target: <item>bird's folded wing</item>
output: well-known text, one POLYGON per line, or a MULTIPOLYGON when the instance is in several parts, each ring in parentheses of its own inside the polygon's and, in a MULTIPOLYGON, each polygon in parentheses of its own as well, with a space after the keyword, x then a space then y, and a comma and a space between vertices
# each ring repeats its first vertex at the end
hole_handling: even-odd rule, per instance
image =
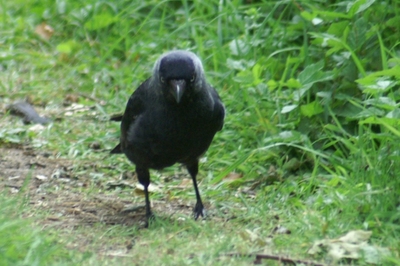
MULTIPOLYGON (((124 142, 126 138, 126 133, 129 127, 133 124, 135 120, 144 110, 143 97, 144 99, 147 90, 149 90, 148 86, 149 78, 139 86, 137 90, 133 93, 129 99, 123 116, 116 116, 115 121, 121 121, 121 141, 124 142)), ((123 153, 120 142, 117 146, 110 151, 111 154, 118 154, 123 153)))

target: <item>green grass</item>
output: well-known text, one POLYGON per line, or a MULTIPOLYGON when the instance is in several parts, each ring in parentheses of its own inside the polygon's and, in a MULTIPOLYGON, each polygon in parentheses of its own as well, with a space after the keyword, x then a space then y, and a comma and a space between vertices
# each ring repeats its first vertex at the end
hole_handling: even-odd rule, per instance
MULTIPOLYGON (((110 114, 122 112, 128 98, 137 86, 149 76, 156 58, 165 51, 173 49, 189 49, 201 56, 209 83, 215 86, 226 106, 227 114, 224 128, 215 138, 200 171, 201 189, 204 200, 210 206, 212 218, 207 222, 178 219, 179 215, 157 214, 163 218, 148 230, 100 224, 92 228, 84 227, 69 231, 52 229, 49 234, 61 236, 53 238, 41 233, 21 234, 23 246, 17 256, 11 252, 5 253, 7 264, 36 265, 79 264, 80 260, 74 260, 75 249, 62 246, 87 233, 88 245, 79 248, 91 253, 84 258, 87 264, 130 264, 133 257, 138 264, 163 265, 237 265, 250 263, 253 259, 220 257, 225 253, 278 253, 291 257, 329 261, 326 253, 314 258, 306 253, 314 241, 324 238, 335 238, 355 229, 373 230, 371 244, 390 248, 391 254, 385 265, 400 265, 399 195, 400 191, 400 141, 399 84, 400 80, 399 31, 400 4, 395 1, 312 1, 154 1, 70 1, 0 0, 0 97, 2 106, 28 96, 35 105, 43 105, 47 114, 58 120, 40 132, 33 132, 7 114, 0 118, 0 146, 6 146, 12 143, 32 145, 38 150, 51 151, 55 158, 73 160, 73 176, 87 180, 88 187, 72 189, 88 196, 103 192, 138 202, 143 199, 133 197, 129 190, 104 191, 104 183, 134 169, 124 157, 108 156, 107 152, 118 142, 119 124, 107 121, 110 114), (108 245, 122 246, 133 239, 136 244, 123 256, 105 256, 95 251, 108 245), (63 104, 73 95, 79 103, 93 109, 65 117, 63 104), (36 34, 35 27, 44 21, 54 29, 54 35, 47 41, 36 34), (231 172, 239 173, 242 177, 230 183, 223 179, 231 172), (274 234, 276 226, 288 228, 292 234, 274 234), (264 241, 248 238, 246 230, 253 232, 264 241), (95 141, 102 148, 97 152, 88 147, 95 141), (36 255, 25 262, 33 247, 36 255), (60 242, 52 249, 45 248, 53 242, 60 242)), ((174 179, 167 184, 153 171, 152 182, 161 187, 161 191, 152 195, 155 200, 177 199, 193 204, 194 197, 191 187, 183 190, 168 189, 168 185, 180 185, 180 180, 174 179)), ((0 216, 1 224, 10 225, 18 238, 17 227, 35 227, 42 216, 23 222, 15 215, 0 216)), ((162 178, 182 172, 178 165, 162 171, 162 178)), ((11 250, 18 240, 6 235, 2 246, 11 250)), ((18 202, 11 200, 4 208, 10 208, 18 202)), ((19 203, 28 212, 29 205, 19 203)), ((352 263, 367 263, 362 259, 352 263)))
MULTIPOLYGON (((0 265, 59 265, 78 264, 86 260, 85 255, 71 252, 65 249, 59 242, 54 234, 49 232, 44 232, 37 229, 32 225, 33 220, 21 217, 21 208, 24 204, 20 198, 12 199, 7 199, 3 196, 1 197, 0 222, 0 265)), ((88 254, 86 257, 90 257, 88 254)))

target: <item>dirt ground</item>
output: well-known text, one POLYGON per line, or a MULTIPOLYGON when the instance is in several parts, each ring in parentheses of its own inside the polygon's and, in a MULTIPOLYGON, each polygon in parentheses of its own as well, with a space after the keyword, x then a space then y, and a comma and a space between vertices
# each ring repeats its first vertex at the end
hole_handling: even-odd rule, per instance
MULTIPOLYGON (((10 195, 17 195, 22 194, 28 196, 30 204, 33 210, 44 211, 48 214, 44 224, 71 228, 81 225, 97 223, 101 223, 113 225, 117 224, 129 226, 138 225, 143 227, 145 215, 143 203, 135 204, 128 200, 124 200, 114 195, 102 193, 94 193, 88 194, 81 191, 90 186, 89 181, 78 178, 73 175, 72 163, 62 159, 53 159, 50 153, 36 151, 25 147, 0 148, 0 191, 8 191, 10 195)), ((177 213, 191 214, 192 207, 178 201, 170 202, 152 200, 153 211, 162 213, 163 215, 177 213)), ((138 202, 144 202, 144 199, 137 198, 138 202)))
POLYGON ((8 189, 11 194, 17 194, 21 192, 29 196, 29 202, 34 209, 48 211, 47 223, 62 222, 64 226, 69 227, 84 223, 103 222, 113 224, 117 223, 126 224, 132 223, 135 219, 130 219, 126 216, 119 217, 118 215, 127 203, 121 201, 116 198, 99 195, 92 199, 88 199, 80 193, 74 192, 74 188, 86 186, 85 182, 71 178, 71 167, 69 161, 61 160, 51 159, 49 154, 19 147, 20 148, 0 149, 0 189, 4 190, 8 189))

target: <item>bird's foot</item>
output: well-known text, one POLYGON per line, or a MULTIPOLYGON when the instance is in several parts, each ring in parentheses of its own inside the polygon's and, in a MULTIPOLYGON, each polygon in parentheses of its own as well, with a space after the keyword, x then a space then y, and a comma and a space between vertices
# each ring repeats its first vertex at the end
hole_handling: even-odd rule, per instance
POLYGON ((201 215, 203 218, 203 220, 206 216, 206 212, 202 203, 198 201, 197 201, 193 211, 194 213, 194 219, 197 220, 201 215))

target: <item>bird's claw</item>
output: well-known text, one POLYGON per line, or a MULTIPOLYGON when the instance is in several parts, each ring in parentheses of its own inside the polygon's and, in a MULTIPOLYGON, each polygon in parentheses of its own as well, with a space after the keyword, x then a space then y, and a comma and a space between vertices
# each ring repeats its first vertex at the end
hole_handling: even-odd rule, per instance
POLYGON ((194 213, 194 218, 196 221, 199 217, 200 215, 203 218, 207 217, 206 216, 206 212, 202 203, 197 202, 195 206, 193 211, 194 213))

